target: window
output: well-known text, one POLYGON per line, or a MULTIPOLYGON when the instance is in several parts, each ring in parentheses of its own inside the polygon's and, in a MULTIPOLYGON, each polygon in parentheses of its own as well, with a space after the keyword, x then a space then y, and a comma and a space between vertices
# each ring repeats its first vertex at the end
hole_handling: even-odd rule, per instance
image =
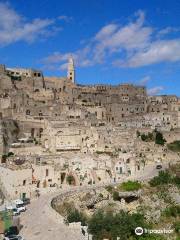
POLYGON ((23 180, 23 186, 27 185, 26 184, 26 180, 23 180))
POLYGON ((30 110, 26 110, 26 115, 30 115, 30 110))
POLYGON ((46 169, 46 178, 49 174, 49 171, 50 170, 46 169))

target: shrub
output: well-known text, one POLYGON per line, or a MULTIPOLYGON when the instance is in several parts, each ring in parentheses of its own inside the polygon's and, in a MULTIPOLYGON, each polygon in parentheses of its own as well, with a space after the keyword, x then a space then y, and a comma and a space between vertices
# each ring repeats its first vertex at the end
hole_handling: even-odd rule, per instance
POLYGON ((88 222, 88 229, 89 233, 93 235, 93 239, 96 240, 107 238, 110 239, 117 239, 117 237, 124 240, 131 239, 136 239, 135 236, 134 230, 137 226, 146 227, 146 223, 144 222, 144 218, 142 215, 138 214, 133 214, 131 215, 126 212, 122 211, 118 213, 114 214, 110 212, 107 213, 102 211, 97 211, 88 222))
POLYGON ((155 141, 155 143, 160 145, 164 145, 164 144, 166 141, 163 136, 161 132, 156 132, 155 141))
POLYGON ((113 191, 113 187, 110 185, 108 186, 106 186, 105 189, 110 193, 114 192, 113 191))
POLYGON ((167 184, 172 183, 172 178, 168 171, 160 171, 159 174, 159 176, 157 176, 150 180, 149 184, 151 184, 149 185, 153 187, 163 184, 167 184))
POLYGON ((180 216, 180 206, 177 205, 173 205, 171 206, 166 209, 165 208, 164 215, 167 217, 175 217, 175 218, 179 216, 180 216))
POLYGON ((13 152, 9 152, 7 156, 10 157, 10 156, 14 156, 14 153, 13 152))
POLYGON ((173 183, 179 187, 180 187, 180 177, 179 176, 175 176, 173 179, 173 183))
POLYGON ((141 136, 141 140, 144 141, 153 141, 154 140, 154 136, 153 133, 149 132, 148 133, 147 135, 143 133, 141 136))
POLYGON ((147 139, 147 136, 144 134, 141 135, 141 140, 144 141, 148 140, 147 139))
POLYGON ((180 141, 175 141, 167 145, 168 149, 175 152, 180 152, 180 141))
POLYGON ((118 201, 120 199, 119 196, 119 192, 118 191, 114 191, 113 194, 113 199, 114 201, 118 201))
POLYGON ((104 197, 102 193, 99 193, 98 197, 101 198, 103 198, 104 197))
POLYGON ((180 231, 180 221, 178 221, 174 223, 173 226, 176 232, 179 233, 180 231))
POLYGON ((66 220, 67 223, 77 222, 81 222, 81 223, 83 226, 86 225, 86 220, 87 222, 86 216, 81 212, 76 209, 75 209, 68 211, 68 212, 66 220))
POLYGON ((140 189, 141 188, 142 188, 141 182, 140 184, 138 181, 128 181, 123 183, 120 185, 120 188, 125 191, 135 191, 140 189))

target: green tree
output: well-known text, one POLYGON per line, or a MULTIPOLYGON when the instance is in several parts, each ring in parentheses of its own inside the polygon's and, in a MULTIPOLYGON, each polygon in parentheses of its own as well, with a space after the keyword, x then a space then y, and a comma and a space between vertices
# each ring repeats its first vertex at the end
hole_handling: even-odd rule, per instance
POLYGON ((144 134, 141 135, 141 140, 144 141, 148 140, 147 139, 147 136, 144 134))
POLYGON ((119 196, 119 192, 118 191, 114 191, 113 194, 113 199, 114 201, 118 201, 120 199, 119 196))
POLYGON ((180 221, 178 221, 173 224, 174 228, 177 233, 180 233, 180 221))
POLYGON ((160 145, 164 145, 164 144, 166 141, 164 138, 162 133, 160 132, 156 132, 155 141, 155 143, 160 145))
POLYGON ((103 212, 104 211, 97 211, 92 217, 89 221, 88 224, 88 231, 93 235, 93 239, 96 240, 101 240, 105 238, 107 238, 111 240, 117 239, 118 236, 119 238, 124 240, 131 239, 136 239, 136 236, 134 232, 135 228, 139 226, 143 227, 147 227, 146 223, 144 222, 144 218, 142 215, 138 214, 133 214, 131 215, 126 212, 122 211, 116 214, 103 212))
POLYGON ((150 185, 150 186, 154 187, 163 184, 161 185, 166 184, 172 183, 172 178, 169 172, 167 171, 160 171, 158 176, 156 176, 152 179, 151 179, 149 183, 150 185))
POLYGON ((67 215, 66 222, 69 223, 77 222, 81 222, 81 223, 83 226, 88 224, 86 224, 87 221, 86 216, 81 212, 76 209, 72 209, 74 210, 69 210, 67 215))
POLYGON ((176 205, 173 205, 165 209, 164 214, 166 217, 172 217, 176 218, 176 217, 180 216, 180 206, 176 205))

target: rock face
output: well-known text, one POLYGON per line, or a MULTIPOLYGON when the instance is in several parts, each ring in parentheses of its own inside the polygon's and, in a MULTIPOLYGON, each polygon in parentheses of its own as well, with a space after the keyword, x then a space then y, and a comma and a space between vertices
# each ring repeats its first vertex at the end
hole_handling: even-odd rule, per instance
POLYGON ((11 81, 11 78, 1 72, 0 73, 0 89, 3 93, 3 90, 10 89, 14 88, 13 87, 13 85, 11 81))
POLYGON ((164 199, 159 198, 158 195, 154 194, 148 194, 150 195, 146 195, 142 196, 141 201, 142 201, 141 206, 141 207, 143 210, 145 217, 148 222, 152 222, 157 223, 159 222, 161 216, 161 212, 166 208, 168 204, 166 203, 165 203, 164 199))
POLYGON ((5 121, 0 120, 0 152, 1 154, 9 152, 8 151, 9 147, 11 143, 17 139, 17 136, 19 132, 19 128, 16 122, 17 121, 11 120, 3 120, 5 121))
POLYGON ((176 205, 180 204, 180 191, 177 187, 173 186, 169 189, 170 198, 171 197, 175 204, 178 204, 176 205))
POLYGON ((137 190, 139 191, 130 191, 126 192, 128 191, 124 192, 126 191, 120 192, 119 193, 119 197, 122 198, 133 197, 137 197, 137 198, 141 196, 142 194, 142 190, 137 190))

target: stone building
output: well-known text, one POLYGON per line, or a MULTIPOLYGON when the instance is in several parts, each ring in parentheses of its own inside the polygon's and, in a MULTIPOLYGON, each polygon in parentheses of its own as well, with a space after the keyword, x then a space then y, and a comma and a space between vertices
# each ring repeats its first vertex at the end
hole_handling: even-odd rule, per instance
POLYGON ((51 185, 67 185, 66 176, 73 176, 75 185, 96 183, 111 182, 114 178, 118 180, 129 174, 134 175, 143 170, 143 164, 158 161, 177 158, 179 157, 169 153, 165 153, 166 149, 157 148, 154 143, 141 141, 137 136, 137 130, 143 133, 152 132, 156 129, 162 132, 168 142, 179 140, 180 116, 180 99, 175 95, 148 96, 145 87, 131 84, 120 84, 116 86, 108 85, 81 85, 77 83, 74 60, 70 57, 67 67, 67 76, 57 77, 45 77, 41 71, 32 69, 11 68, 0 64, 0 154, 2 158, 0 167, 1 183, 13 199, 25 193, 28 197, 35 192, 36 188, 43 189, 49 189, 51 185), (24 158, 28 168, 25 163, 22 168, 13 168, 9 161, 10 155, 14 153, 14 158, 24 158), (36 162, 37 157, 42 164, 36 162), (11 181, 4 183, 7 178, 11 181), (42 163, 46 159, 47 164, 42 163))

